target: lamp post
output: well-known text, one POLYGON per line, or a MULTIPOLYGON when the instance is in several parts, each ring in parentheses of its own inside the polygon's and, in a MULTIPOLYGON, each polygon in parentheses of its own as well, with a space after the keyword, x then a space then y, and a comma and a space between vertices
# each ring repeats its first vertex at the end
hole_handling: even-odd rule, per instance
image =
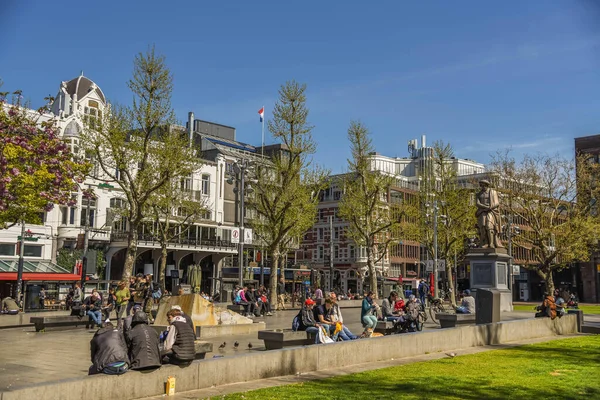
MULTIPOLYGON (((17 274, 16 300, 18 304, 21 304, 22 289, 23 283, 24 255, 25 236, 26 232, 25 227, 25 223, 22 219, 21 224, 21 233, 19 245, 19 254, 17 274)), ((24 303, 22 306, 24 310, 24 303)))

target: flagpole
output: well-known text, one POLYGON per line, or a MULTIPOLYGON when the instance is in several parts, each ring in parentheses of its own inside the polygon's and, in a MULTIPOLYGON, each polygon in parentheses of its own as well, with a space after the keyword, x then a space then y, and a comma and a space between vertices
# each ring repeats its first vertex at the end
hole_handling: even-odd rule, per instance
POLYGON ((264 107, 263 105, 263 110, 262 127, 262 140, 261 153, 261 157, 264 157, 264 122, 265 119, 264 114, 264 107))

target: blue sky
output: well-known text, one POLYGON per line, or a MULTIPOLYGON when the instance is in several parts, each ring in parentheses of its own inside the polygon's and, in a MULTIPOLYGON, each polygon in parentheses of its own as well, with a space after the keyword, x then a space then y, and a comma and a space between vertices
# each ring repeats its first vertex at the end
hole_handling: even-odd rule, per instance
POLYGON ((163 1, 106 1, 101 2, 2 0, 0 4, 0 74, 6 90, 21 89, 34 105, 41 105, 44 96, 57 93, 60 82, 78 76, 81 70, 99 85, 110 100, 129 104, 132 98, 125 84, 131 73, 134 55, 153 44, 165 55, 176 80, 172 103, 179 119, 185 121, 188 111, 195 111, 195 117, 237 127, 238 140, 260 145, 261 128, 256 111, 265 104, 268 119, 280 85, 291 78, 308 84, 308 105, 318 147, 314 160, 336 172, 344 170, 349 153, 346 132, 350 120, 359 119, 371 129, 376 151, 389 156, 407 156, 407 141, 426 133, 429 144, 436 139, 453 144, 457 156, 486 163, 494 150, 512 146, 515 154, 545 152, 572 156, 574 137, 600 133, 600 8, 594 0, 566 1, 382 1, 369 3, 354 1, 253 2, 163 1))

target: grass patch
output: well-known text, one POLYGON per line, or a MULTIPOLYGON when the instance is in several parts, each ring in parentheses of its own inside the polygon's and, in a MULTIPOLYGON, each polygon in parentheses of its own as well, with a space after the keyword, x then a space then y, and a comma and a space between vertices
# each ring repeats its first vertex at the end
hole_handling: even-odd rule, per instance
POLYGON ((387 368, 350 375, 235 394, 217 398, 253 400, 282 399, 341 399, 468 399, 585 399, 600 398, 600 336, 583 336, 512 348, 387 368))
MULTIPOLYGON (((580 305, 579 308, 581 310, 586 314, 600 314, 600 305, 580 305)), ((534 310, 535 305, 531 304, 533 305, 514 305, 513 307, 514 311, 524 311, 535 312, 535 308, 534 310)))

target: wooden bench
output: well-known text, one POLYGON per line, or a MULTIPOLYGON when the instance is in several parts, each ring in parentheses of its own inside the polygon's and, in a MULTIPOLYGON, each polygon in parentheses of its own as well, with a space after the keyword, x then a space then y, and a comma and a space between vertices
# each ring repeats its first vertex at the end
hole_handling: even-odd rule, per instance
POLYGON ((436 318, 440 323, 441 328, 450 328, 455 327, 458 325, 465 325, 474 324, 476 320, 476 314, 461 314, 441 313, 437 313, 436 318))
POLYGON ((206 353, 214 351, 213 350, 213 344, 205 341, 195 340, 194 342, 196 357, 196 359, 204 359, 206 354, 206 353))
POLYGON ((389 335, 393 333, 394 331, 394 322, 388 321, 378 321, 376 327, 374 328, 374 332, 380 333, 384 335, 389 335))
POLYGON ((294 331, 290 329, 278 329, 274 330, 263 330, 258 332, 258 339, 264 341, 265 347, 268 350, 282 349, 283 347, 300 346, 314 344, 315 342, 315 335, 302 331, 294 331))
POLYGON ((74 316, 43 316, 39 317, 30 317, 30 323, 35 325, 36 332, 44 331, 48 328, 58 328, 58 329, 71 326, 77 327, 81 326, 85 326, 87 328, 94 326, 94 322, 89 319, 89 316, 80 317, 74 316))

